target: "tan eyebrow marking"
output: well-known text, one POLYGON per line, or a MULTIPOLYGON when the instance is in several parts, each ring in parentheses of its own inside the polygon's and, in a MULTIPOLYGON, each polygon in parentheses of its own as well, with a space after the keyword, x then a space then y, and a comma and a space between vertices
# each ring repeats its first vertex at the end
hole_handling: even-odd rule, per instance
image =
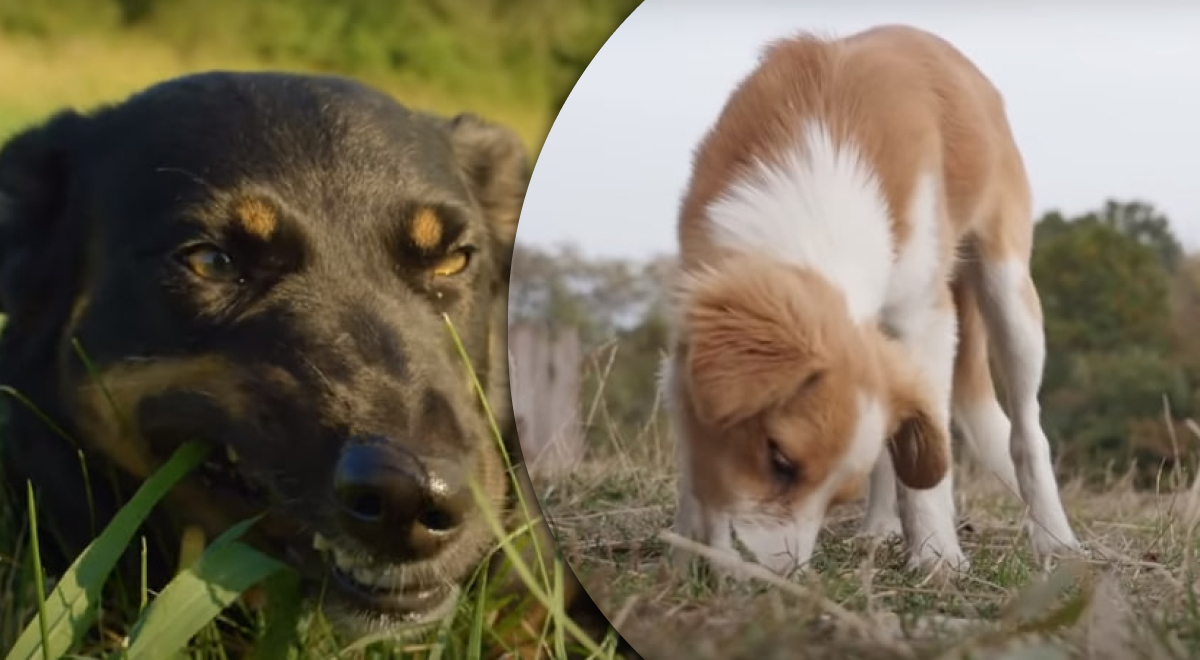
POLYGON ((416 213, 411 222, 409 230, 411 240, 417 247, 423 250, 429 250, 437 246, 443 238, 444 228, 443 222, 433 210, 424 207, 416 213))
POLYGON ((247 198, 238 202, 234 209, 237 218, 241 225, 250 233, 262 238, 267 238, 278 228, 278 217, 274 209, 267 203, 259 199, 247 198))

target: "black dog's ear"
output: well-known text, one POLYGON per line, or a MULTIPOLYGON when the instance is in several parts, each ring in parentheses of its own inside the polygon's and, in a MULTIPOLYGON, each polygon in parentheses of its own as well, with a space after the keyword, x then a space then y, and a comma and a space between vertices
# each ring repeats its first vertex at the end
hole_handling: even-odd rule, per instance
POLYGON ((64 268, 70 265, 51 263, 51 247, 64 229, 61 222, 67 194, 69 149, 82 116, 65 110, 43 124, 18 133, 0 148, 0 312, 14 316, 22 315, 41 296, 45 295, 55 268, 64 268))
POLYGON ((466 178, 477 201, 485 212, 498 240, 508 248, 512 247, 529 177, 528 155, 518 135, 509 129, 465 112, 449 120, 448 128, 456 159, 466 178))

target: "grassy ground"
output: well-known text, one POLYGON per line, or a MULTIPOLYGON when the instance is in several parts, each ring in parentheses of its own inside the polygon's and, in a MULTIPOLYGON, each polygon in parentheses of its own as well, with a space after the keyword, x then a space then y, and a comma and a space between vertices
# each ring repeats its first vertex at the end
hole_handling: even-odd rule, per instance
POLYGON ((1197 523, 1200 519, 1200 487, 1189 486, 1185 474, 1164 474, 1156 493, 1135 492, 1128 479, 1115 478, 1099 490, 1068 481, 1062 489, 1068 511, 1090 551, 1090 559, 1043 568, 1033 561, 1020 527, 1022 509, 995 479, 960 466, 956 481, 962 541, 973 563, 969 572, 943 585, 906 573, 899 540, 874 546, 854 537, 862 503, 846 505, 833 510, 809 574, 784 581, 763 575, 740 582, 716 580, 691 567, 675 568, 665 559, 675 541, 670 535, 674 489, 671 442, 660 416, 638 433, 612 436, 612 446, 598 449, 569 475, 534 479, 545 511, 573 568, 598 603, 630 643, 649 658, 679 657, 764 660, 801 657, 1146 658, 1200 658, 1200 606, 1197 602, 1197 523))
MULTIPOLYGON (((384 638, 345 639, 323 616, 319 602, 300 606, 296 575, 282 564, 241 543, 229 532, 193 553, 170 584, 156 592, 145 585, 146 538, 137 536, 138 525, 173 483, 202 461, 208 447, 185 446, 150 479, 62 577, 42 574, 39 544, 48 540, 44 532, 19 524, 18 508, 27 504, 0 499, 0 647, 11 660, 70 656, 113 659, 175 657, 199 659, 241 657, 292 659, 361 658, 491 658, 516 643, 526 645, 519 657, 536 647, 540 658, 560 659, 575 651, 598 660, 616 660, 615 638, 578 643, 581 628, 563 612, 563 562, 534 560, 522 552, 536 547, 533 503, 519 496, 516 525, 505 526, 501 516, 478 490, 476 501, 496 538, 495 558, 502 570, 490 578, 481 568, 466 586, 453 616, 421 638, 400 642, 384 638), (118 583, 112 569, 119 555, 140 542, 143 557, 141 586, 118 583), (501 580, 514 574, 524 589, 519 596, 504 588, 501 580), (535 628, 525 621, 532 607, 549 614, 535 628), (117 586, 116 599, 101 599, 102 586, 117 586), (260 585, 264 589, 250 599, 257 607, 240 597, 260 585)), ((512 488, 521 493, 513 466, 505 454, 512 488)), ((18 393, 4 392, 12 405, 27 405, 18 393)), ((493 423, 494 442, 504 452, 499 429, 493 423)), ((446 322, 463 358, 467 359, 456 332, 446 322)), ((475 380, 476 392, 483 397, 482 385, 475 380)))

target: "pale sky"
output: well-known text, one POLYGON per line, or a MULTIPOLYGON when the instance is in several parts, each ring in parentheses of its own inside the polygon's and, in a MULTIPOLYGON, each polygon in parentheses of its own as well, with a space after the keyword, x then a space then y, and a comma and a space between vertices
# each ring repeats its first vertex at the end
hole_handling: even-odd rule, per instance
POLYGON ((882 23, 907 23, 942 35, 974 60, 1002 91, 1032 182, 1037 213, 1053 208, 1072 214, 1098 208, 1106 198, 1146 200, 1165 213, 1188 248, 1200 248, 1200 3, 1193 0, 1101 1, 923 0, 919 2, 776 0, 646 0, 606 43, 579 80, 548 135, 535 168, 519 225, 518 242, 540 246, 574 242, 588 255, 641 258, 658 253, 674 253, 676 209, 688 176, 692 149, 718 113, 732 87, 752 69, 763 43, 802 29, 841 35, 882 23))

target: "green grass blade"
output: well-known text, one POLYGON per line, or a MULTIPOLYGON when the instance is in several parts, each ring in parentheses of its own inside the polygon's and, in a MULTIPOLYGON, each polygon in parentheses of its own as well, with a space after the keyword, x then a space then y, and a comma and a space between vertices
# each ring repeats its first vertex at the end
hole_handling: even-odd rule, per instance
POLYGON ((469 660, 480 660, 483 654, 484 638, 484 632, 487 626, 485 618, 487 611, 487 573, 484 572, 477 587, 478 593, 474 614, 472 618, 467 650, 469 660))
MULTIPOLYGON (((179 448, 163 466, 146 480, 130 500, 114 517, 108 526, 80 555, 65 573, 52 593, 47 597, 46 608, 47 637, 46 650, 52 657, 60 657, 70 651, 94 622, 104 583, 141 524, 153 508, 172 486, 203 460, 209 447, 196 443, 187 443, 179 448)), ((7 655, 5 660, 33 660, 43 654, 43 645, 38 622, 30 622, 7 655)))
POLYGON ((38 619, 40 637, 42 644, 43 657, 48 660, 52 657, 49 648, 48 622, 45 604, 45 584, 44 573, 41 560, 38 531, 36 506, 33 486, 31 481, 27 481, 27 489, 28 511, 30 527, 30 542, 38 605, 38 619))
MULTIPOLYGON (((532 596, 552 615, 556 610, 553 598, 539 583, 532 573, 531 568, 520 555, 520 551, 511 543, 501 544, 500 549, 509 561, 508 566, 517 573, 532 596)), ((597 654, 601 652, 598 646, 572 618, 566 617, 557 622, 568 630, 588 652, 597 654)), ((480 511, 485 521, 492 531, 496 538, 504 538, 505 532, 501 520, 490 507, 483 506, 480 511)), ((478 502, 487 502, 477 483, 470 480, 469 485, 478 502)), ((536 539, 536 534, 532 535, 536 539)))
POLYGON ((89 517, 89 528, 90 534, 94 537, 96 534, 96 518, 92 483, 85 455, 83 451, 77 449, 76 454, 81 467, 81 471, 84 481, 84 489, 89 517))
POLYGON ((0 393, 6 394, 24 406, 43 422, 54 433, 64 439, 74 447, 79 447, 75 439, 56 423, 28 398, 10 386, 5 385, 0 387, 0 393))
MULTIPOLYGON (((567 618, 565 607, 565 584, 562 564, 556 562, 554 566, 554 578, 553 603, 554 607, 547 618, 547 624, 554 619, 560 621, 567 618)), ((556 657, 564 658, 568 657, 565 637, 561 626, 555 628, 553 632, 556 657)))
POLYGON ((284 564, 236 540, 259 519, 252 518, 232 527, 215 540, 196 562, 178 574, 161 592, 134 627, 130 637, 128 659, 133 660, 141 658, 153 659, 176 653, 184 648, 192 638, 246 590, 286 568, 284 564))
POLYGON ((148 568, 148 548, 146 538, 143 534, 140 538, 141 542, 140 569, 139 601, 138 610, 138 617, 142 615, 148 605, 149 597, 148 568))
MULTIPOLYGON (((471 377, 473 387, 483 408, 498 449, 502 457, 519 505, 522 517, 526 520, 532 520, 533 518, 520 477, 505 445, 503 435, 493 411, 485 389, 472 363, 460 336, 448 314, 442 313, 443 320, 450 334, 451 338, 471 377)), ((548 569, 538 536, 535 532, 531 538, 540 573, 544 580, 550 580, 548 569)))
POLYGON ((266 592, 265 629, 262 637, 256 647, 253 660, 287 660, 298 657, 301 643, 301 632, 299 628, 303 614, 300 576, 294 571, 281 571, 266 580, 265 585, 266 592))

